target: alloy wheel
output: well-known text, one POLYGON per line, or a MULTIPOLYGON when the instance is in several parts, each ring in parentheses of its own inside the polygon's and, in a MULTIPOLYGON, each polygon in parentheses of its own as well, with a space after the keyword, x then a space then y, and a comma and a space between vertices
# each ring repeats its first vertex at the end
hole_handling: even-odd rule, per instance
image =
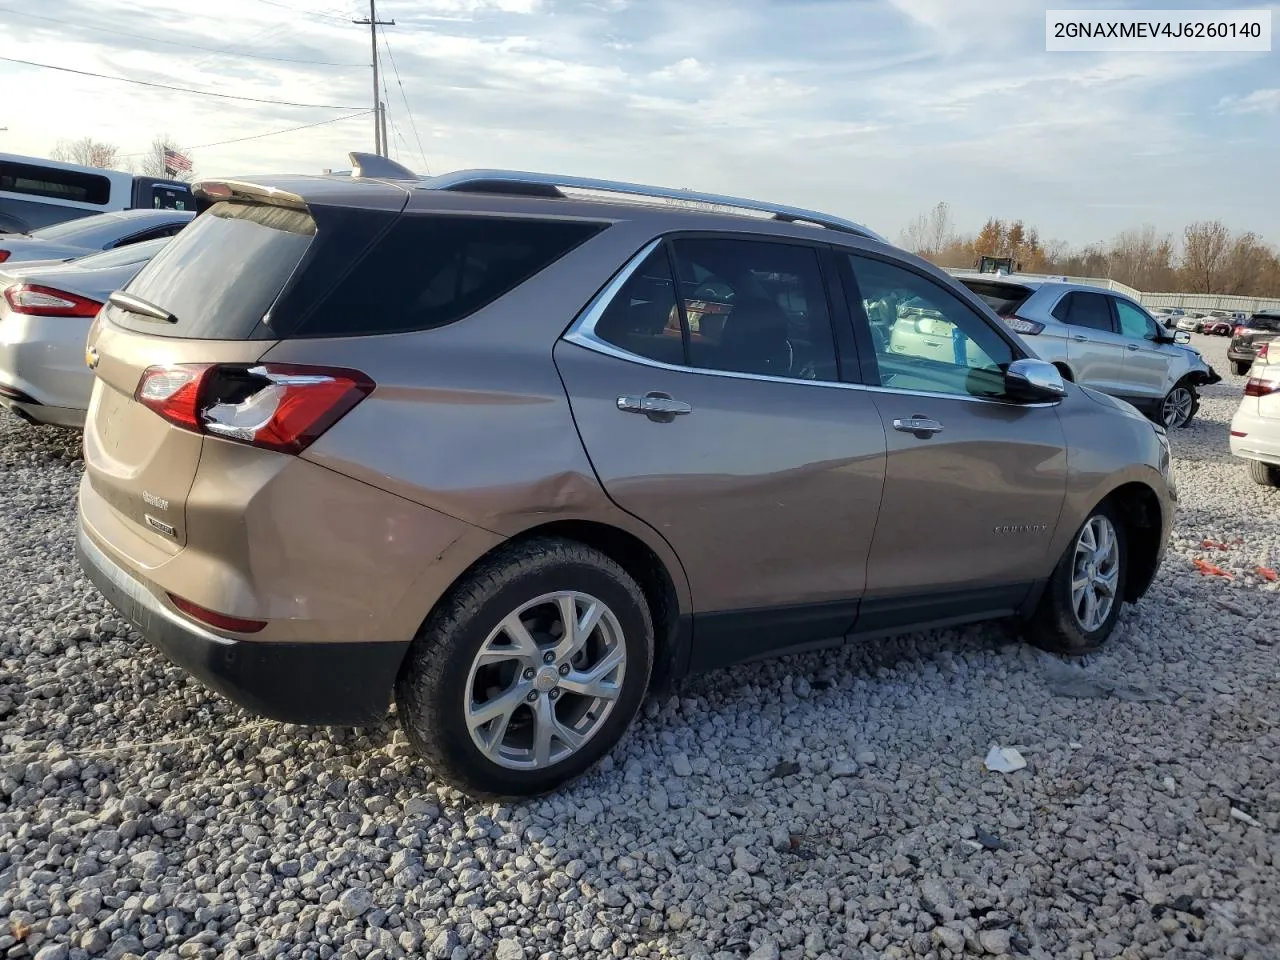
POLYGON ((1071 603, 1073 612, 1079 624, 1087 634, 1101 628, 1110 615, 1117 600, 1116 594, 1120 568, 1119 543, 1114 527, 1107 517, 1099 514, 1090 518, 1081 531, 1075 545, 1071 586, 1071 603))
POLYGON ((1161 414, 1162 422, 1165 427, 1181 427, 1191 419, 1195 400, 1192 391, 1184 386, 1175 386, 1163 400, 1161 414))
POLYGON ((536 597, 507 615, 486 639, 473 660, 462 700, 466 726, 475 745, 490 761, 510 769, 537 770, 558 764, 577 752, 604 724, 622 691, 626 667, 626 646, 618 619, 605 603, 582 592, 561 591, 536 597))

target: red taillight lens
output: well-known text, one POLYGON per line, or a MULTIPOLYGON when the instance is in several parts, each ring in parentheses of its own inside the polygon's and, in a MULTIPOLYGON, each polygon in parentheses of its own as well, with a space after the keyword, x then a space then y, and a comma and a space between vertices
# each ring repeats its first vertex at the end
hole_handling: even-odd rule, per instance
POLYGON ((1240 325, 1233 326, 1232 335, 1233 337, 1237 337, 1241 335, 1246 329, 1245 327, 1240 325))
POLYGON ((1280 381, 1265 379, 1257 377, 1251 377, 1246 383, 1243 391, 1245 396, 1261 397, 1280 392, 1280 381))
POLYGON ((286 364, 261 364, 246 369, 226 366, 194 364, 147 368, 135 393, 136 399, 179 427, 285 453, 298 454, 373 391, 375 385, 367 376, 355 370, 286 364))
POLYGON ((11 254, 11 252, 7 250, 0 250, 0 264, 8 260, 11 254))
POLYGON ((135 399, 176 426, 200 433, 199 402, 202 384, 213 365, 203 364, 155 366, 144 371, 135 393, 135 399))
POLYGON ((241 618, 228 615, 209 610, 181 597, 170 593, 169 598, 175 607, 194 619, 222 630, 241 633, 255 633, 261 631, 266 625, 266 621, 241 618))
POLYGON ((18 283, 5 289, 4 296, 13 312, 26 315, 92 318, 97 315, 102 306, 101 302, 51 287, 36 284, 18 283))
POLYGON ((1255 360, 1269 360, 1269 341, 1261 343, 1257 346, 1255 354, 1255 360))

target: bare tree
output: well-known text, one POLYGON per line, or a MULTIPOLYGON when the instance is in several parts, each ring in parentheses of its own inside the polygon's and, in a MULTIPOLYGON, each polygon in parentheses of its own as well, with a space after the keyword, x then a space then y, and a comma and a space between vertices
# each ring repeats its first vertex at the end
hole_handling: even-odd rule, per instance
POLYGON ((1116 237, 1109 250, 1110 266, 1110 277, 1138 289, 1147 291, 1168 289, 1173 282, 1173 243, 1171 237, 1159 235, 1153 226, 1145 225, 1140 229, 1124 231, 1116 237))
POLYGON ((1190 224, 1184 231, 1184 245, 1181 268, 1194 292, 1208 293, 1215 292, 1225 265, 1230 245, 1230 235, 1227 227, 1220 221, 1203 221, 1190 224))
POLYGON ((74 140, 59 140, 51 152, 52 159, 64 162, 109 169, 116 167, 119 160, 117 147, 109 143, 97 141, 90 135, 74 140))
POLYGON ((902 233, 902 242, 904 247, 928 259, 936 261, 939 256, 950 244, 953 238, 953 231, 949 205, 944 201, 939 203, 927 213, 921 214, 908 223, 902 233))
POLYGON ((174 139, 166 133, 154 138, 150 148, 140 159, 137 172, 144 176, 188 182, 194 179, 194 169, 185 171, 180 170, 175 174, 169 172, 170 168, 166 166, 165 152, 169 150, 180 153, 184 152, 174 139))

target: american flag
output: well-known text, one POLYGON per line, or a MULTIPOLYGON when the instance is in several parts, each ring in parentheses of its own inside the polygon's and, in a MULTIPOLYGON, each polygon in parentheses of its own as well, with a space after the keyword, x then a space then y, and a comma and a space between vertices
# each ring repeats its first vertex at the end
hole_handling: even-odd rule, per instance
POLYGON ((189 172, 192 168, 192 164, 189 158, 182 154, 166 147, 163 152, 164 161, 166 168, 175 172, 189 172))

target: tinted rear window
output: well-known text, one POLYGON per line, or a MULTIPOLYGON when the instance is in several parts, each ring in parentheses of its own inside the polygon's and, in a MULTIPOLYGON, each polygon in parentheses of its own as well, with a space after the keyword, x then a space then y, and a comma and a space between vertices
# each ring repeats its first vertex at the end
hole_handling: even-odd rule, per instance
POLYGON ((40 197, 101 205, 109 204, 111 191, 111 180, 105 176, 89 173, 0 160, 0 190, 40 197))
POLYGON ((241 339, 250 337, 302 259, 316 233, 315 221, 305 212, 275 206, 219 203, 192 221, 149 262, 127 288, 128 292, 168 311, 178 318, 174 324, 155 322, 113 307, 109 311, 112 322, 150 334, 200 339, 241 339))
POLYGON ((601 224, 548 220, 527 220, 415 214, 402 216, 381 240, 296 328, 294 336, 353 336, 427 329, 461 320, 515 288, 603 228, 601 224))
POLYGON ((962 283, 986 303, 998 316, 1005 317, 1013 315, 1019 306, 1027 300, 1034 291, 1030 288, 1021 285, 962 279, 962 283))

